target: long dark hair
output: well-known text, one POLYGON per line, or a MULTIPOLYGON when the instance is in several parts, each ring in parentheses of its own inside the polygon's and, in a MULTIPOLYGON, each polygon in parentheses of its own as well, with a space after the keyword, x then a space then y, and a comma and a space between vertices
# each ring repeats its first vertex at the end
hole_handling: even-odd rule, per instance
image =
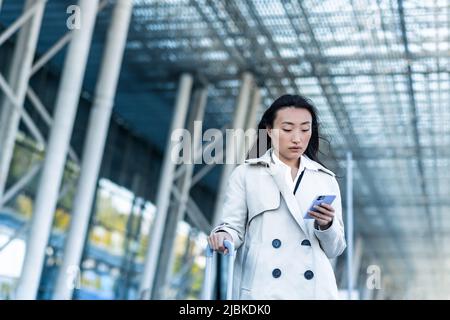
POLYGON ((319 136, 319 125, 316 108, 315 108, 310 100, 300 95, 291 95, 287 94, 281 96, 275 100, 272 104, 264 113, 258 125, 258 136, 255 147, 257 148, 257 156, 260 157, 272 146, 270 138, 267 133, 267 128, 273 128, 274 121, 276 117, 278 110, 289 107, 300 108, 306 109, 311 113, 312 119, 312 134, 306 150, 304 153, 308 157, 324 166, 318 159, 319 145, 319 140, 322 139, 328 142, 327 140, 319 136), (260 148, 262 143, 260 143, 260 134, 265 131, 263 139, 268 142, 260 148))

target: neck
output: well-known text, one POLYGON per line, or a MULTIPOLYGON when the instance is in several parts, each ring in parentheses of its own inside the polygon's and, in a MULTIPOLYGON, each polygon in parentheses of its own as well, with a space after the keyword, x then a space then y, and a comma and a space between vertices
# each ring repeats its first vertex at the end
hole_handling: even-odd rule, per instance
POLYGON ((276 156, 284 163, 292 168, 299 168, 300 166, 300 158, 294 159, 289 159, 285 158, 277 151, 275 151, 276 156))

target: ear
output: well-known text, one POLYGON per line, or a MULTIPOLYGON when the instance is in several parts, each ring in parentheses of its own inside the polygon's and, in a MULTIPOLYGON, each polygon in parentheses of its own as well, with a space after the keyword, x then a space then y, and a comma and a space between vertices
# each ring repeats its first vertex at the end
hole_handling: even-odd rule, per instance
POLYGON ((272 139, 272 128, 266 127, 267 132, 268 136, 272 139))

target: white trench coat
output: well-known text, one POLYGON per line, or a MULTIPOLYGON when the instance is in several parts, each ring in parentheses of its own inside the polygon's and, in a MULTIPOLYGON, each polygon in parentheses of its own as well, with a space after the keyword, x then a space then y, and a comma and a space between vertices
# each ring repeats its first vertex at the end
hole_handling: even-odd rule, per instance
POLYGON ((262 157, 248 160, 234 170, 229 180, 222 211, 220 224, 211 231, 225 230, 230 234, 238 251, 236 258, 233 285, 233 299, 339 299, 335 276, 329 259, 339 256, 346 249, 342 211, 340 190, 334 173, 307 157, 302 155, 305 171, 296 194, 289 190, 285 181, 284 168, 274 162, 271 155, 271 148, 262 157), (337 196, 332 205, 335 210, 335 216, 331 226, 326 230, 321 231, 315 228, 313 219, 303 219, 304 216, 315 197, 323 194, 333 194, 337 196))

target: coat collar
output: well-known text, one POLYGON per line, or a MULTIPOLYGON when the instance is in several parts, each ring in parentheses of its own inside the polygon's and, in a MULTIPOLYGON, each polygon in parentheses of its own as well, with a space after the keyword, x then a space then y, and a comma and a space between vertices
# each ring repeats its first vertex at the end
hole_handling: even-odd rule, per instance
MULTIPOLYGON (((265 152, 265 154, 258 158, 248 159, 244 162, 253 165, 263 165, 267 167, 272 167, 276 164, 272 155, 273 151, 272 147, 265 152)), ((320 164, 315 161, 311 160, 310 158, 305 155, 301 155, 301 160, 305 168, 311 170, 318 171, 322 171, 334 177, 335 175, 332 171, 324 167, 320 164)))

